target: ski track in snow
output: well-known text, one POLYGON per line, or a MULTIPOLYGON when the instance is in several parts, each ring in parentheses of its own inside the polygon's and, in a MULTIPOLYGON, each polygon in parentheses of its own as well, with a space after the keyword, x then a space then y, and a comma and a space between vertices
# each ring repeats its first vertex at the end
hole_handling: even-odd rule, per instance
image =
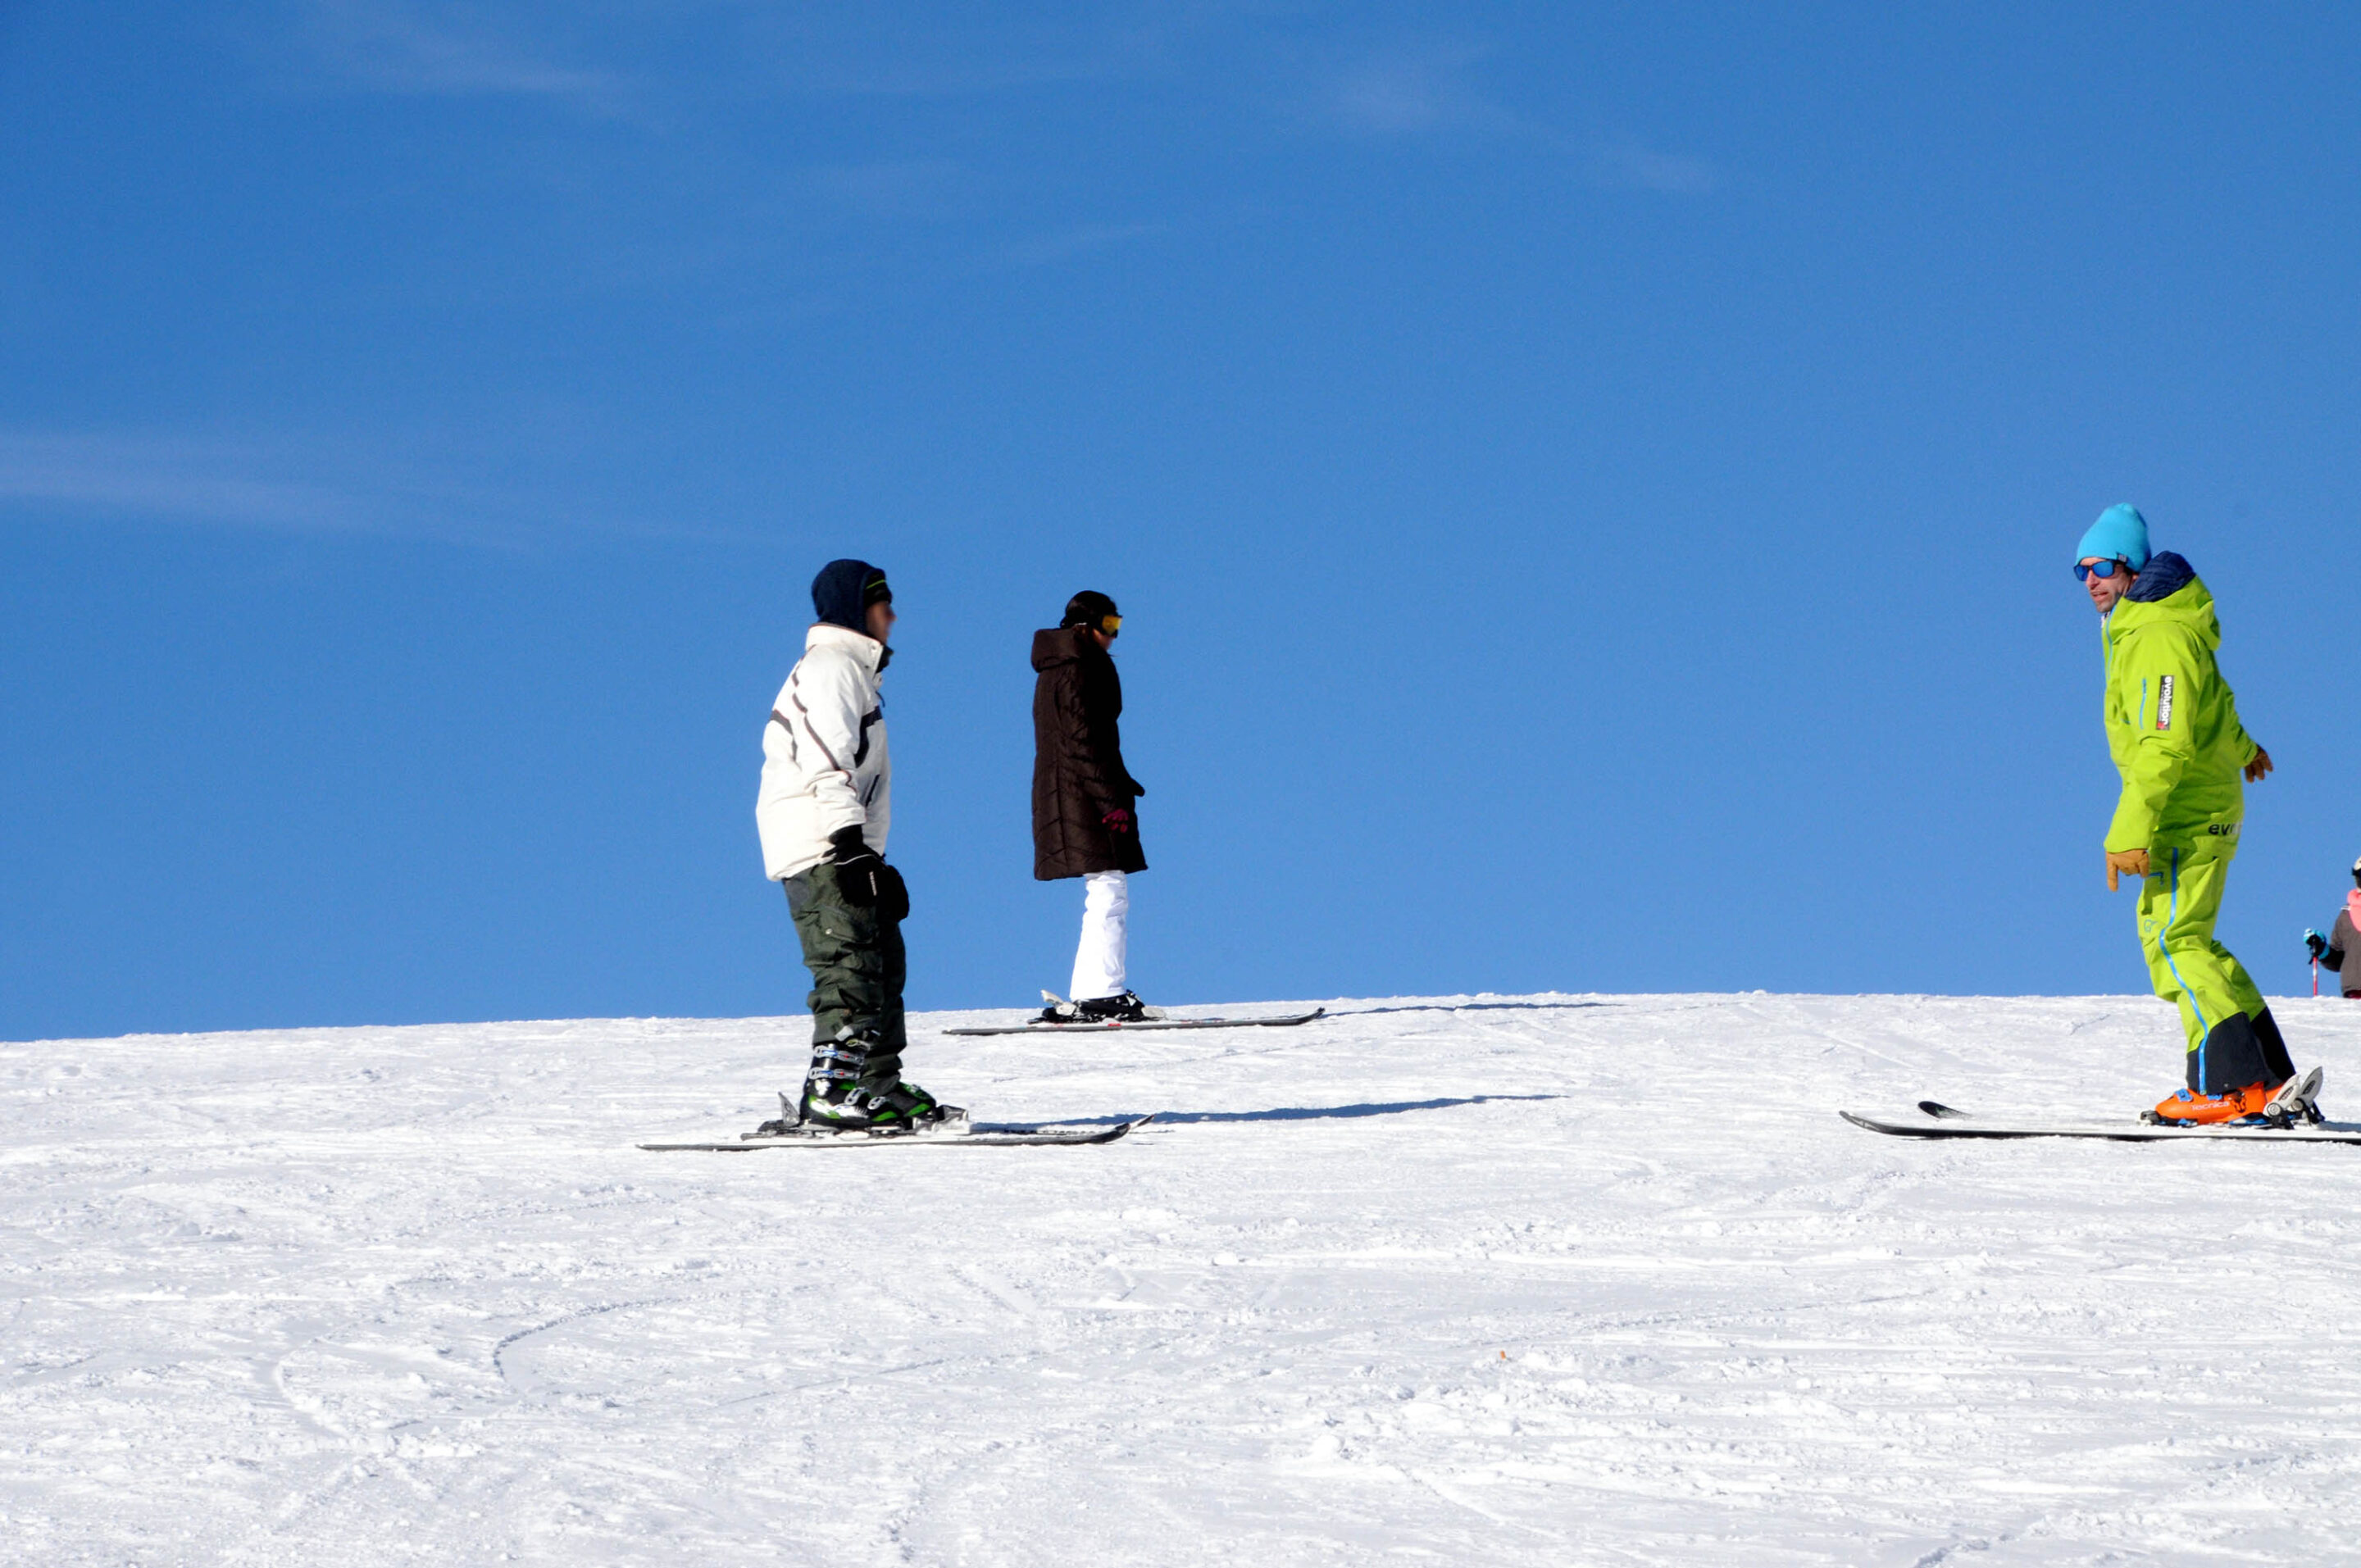
MULTIPOLYGON (((1334 1016, 1292 1031, 944 1040, 933 1029, 1005 1014, 914 1018, 913 1076, 990 1120, 1165 1119, 1104 1148, 795 1148, 729 1155, 641 1153, 636 1137, 734 1135, 771 1113, 805 1058, 805 1019, 610 1021, 301 1031, 2 1045, 0 1556, 20 1563, 654 1562, 690 1553, 813 1564, 1111 1563, 1850 1563, 2352 1561, 2361 1472, 2361 1149, 1899 1140, 1842 1124, 1837 1107, 2135 1112, 2178 1082, 2178 1026, 2153 999, 1746 996, 1330 1001, 1334 1016)), ((2330 1114, 2361 1113, 2361 1006, 2297 998, 2275 1003, 2301 1064, 2325 1063, 2330 1114)))

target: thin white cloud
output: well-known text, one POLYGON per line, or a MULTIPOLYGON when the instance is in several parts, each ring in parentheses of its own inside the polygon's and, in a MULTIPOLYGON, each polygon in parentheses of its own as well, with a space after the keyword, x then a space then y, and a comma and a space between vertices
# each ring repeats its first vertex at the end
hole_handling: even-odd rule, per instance
POLYGON ((1651 148, 1629 140, 1600 142, 1569 137, 1488 96, 1477 80, 1477 68, 1492 51, 1466 43, 1428 42, 1397 45, 1312 73, 1312 85, 1303 98, 1315 120, 1353 136, 1368 137, 1477 138, 1537 148, 1574 164, 1586 182, 1601 187, 1640 189, 1672 194, 1703 194, 1721 184, 1720 172, 1707 160, 1651 148))
POLYGON ((144 433, 0 430, 0 513, 38 510, 292 532, 360 532, 456 538, 485 544, 514 543, 525 530, 526 521, 483 497, 444 482, 423 480, 363 455, 258 442, 144 433))
POLYGON ((346 530, 360 521, 353 499, 327 487, 259 476, 251 456, 176 440, 0 431, 0 501, 43 503, 77 510, 171 517, 280 528, 346 530))
POLYGON ((610 91, 617 80, 607 72, 561 65, 543 57, 545 48, 519 38, 513 27, 503 28, 485 5, 408 0, 300 0, 299 35, 321 62, 357 84, 385 92, 426 95, 508 95, 585 97, 610 91))
POLYGON ((1329 71, 1312 92, 1314 111, 1335 126, 1358 134, 1390 135, 1449 128, 1508 129, 1514 117, 1475 90, 1469 70, 1487 51, 1469 45, 1398 46, 1329 71))

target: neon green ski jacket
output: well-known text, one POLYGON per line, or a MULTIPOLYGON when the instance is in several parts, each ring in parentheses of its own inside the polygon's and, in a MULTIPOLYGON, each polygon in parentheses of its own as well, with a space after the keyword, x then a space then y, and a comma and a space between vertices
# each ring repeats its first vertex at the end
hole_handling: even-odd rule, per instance
POLYGON ((2102 624, 2106 674, 2103 714, 2112 756, 2123 781, 2122 794, 2103 843, 2108 850, 2178 850, 2226 856, 2234 852, 2243 817, 2243 769, 2259 749, 2240 725, 2233 693, 2215 663, 2222 636, 2211 595, 2180 556, 2159 552, 2102 624))

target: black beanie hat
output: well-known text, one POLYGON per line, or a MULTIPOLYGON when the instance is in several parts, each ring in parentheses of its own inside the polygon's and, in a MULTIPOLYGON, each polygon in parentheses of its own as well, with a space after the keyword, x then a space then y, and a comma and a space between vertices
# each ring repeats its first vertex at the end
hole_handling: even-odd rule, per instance
POLYGON ((811 591, 818 621, 866 633, 866 609, 873 603, 892 601, 893 595, 883 570, 862 561, 849 558, 829 562, 814 579, 811 591))
POLYGON ((1108 617, 1120 618, 1120 613, 1111 598, 1095 590, 1084 590, 1073 596, 1067 604, 1060 628, 1083 627, 1102 630, 1104 621, 1108 617))

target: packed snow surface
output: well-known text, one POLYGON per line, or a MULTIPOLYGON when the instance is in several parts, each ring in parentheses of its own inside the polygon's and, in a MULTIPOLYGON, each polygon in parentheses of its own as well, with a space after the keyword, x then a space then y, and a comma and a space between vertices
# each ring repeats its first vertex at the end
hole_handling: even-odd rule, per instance
MULTIPOLYGON (((1082 1148, 831 1147, 712 1155, 641 1153, 635 1139, 745 1130, 799 1071, 807 1022, 637 1020, 139 1037, 0 1046, 5 1397, 0 1399, 0 1554, 41 1563, 769 1561, 818 1563, 1834 1563, 2349 1562, 2361 1506, 2361 1149, 2319 1146, 1909 1142, 1853 1129, 1835 1113, 1936 1098, 1979 1112, 2132 1113, 2179 1081, 2178 1027, 2154 1000, 1549 995, 1350 1003, 1300 1030, 945 1040, 937 1028, 1009 1014, 914 1019, 911 1076, 989 1119, 1163 1118, 1115 1145, 1082 1148)), ((2328 1066, 2327 1112, 2361 1112, 2361 1004, 2300 999, 2276 1004, 2301 1062, 2328 1066)))

